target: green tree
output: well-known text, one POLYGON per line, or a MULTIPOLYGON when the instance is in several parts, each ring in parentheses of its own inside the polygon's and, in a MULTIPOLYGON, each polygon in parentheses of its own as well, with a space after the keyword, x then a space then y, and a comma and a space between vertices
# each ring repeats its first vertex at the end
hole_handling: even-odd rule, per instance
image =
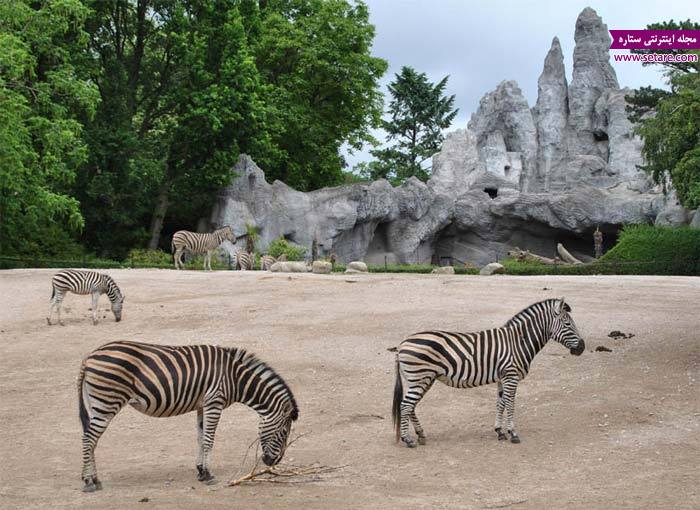
POLYGON ((430 159, 439 149, 444 139, 442 131, 450 126, 459 109, 453 109, 455 96, 445 96, 444 94, 449 76, 445 77, 436 84, 430 82, 425 73, 417 73, 413 68, 404 66, 388 87, 392 99, 389 105, 390 120, 382 122, 382 127, 387 133, 387 143, 394 143, 386 148, 373 150, 372 154, 377 160, 363 167, 364 174, 373 179, 386 178, 395 183, 400 183, 413 175, 425 182, 430 176, 430 159))
MULTIPOLYGON (((646 87, 642 87, 626 97, 630 104, 627 108, 630 120, 637 123, 636 131, 643 139, 644 143, 642 151, 645 161, 642 168, 651 174, 655 181, 664 185, 665 190, 670 180, 682 205, 689 208, 700 208, 700 65, 696 63, 645 63, 645 65, 660 65, 665 69, 670 91, 646 87)), ((648 25, 647 29, 685 29, 696 30, 700 29, 700 24, 688 20, 678 23, 671 21, 648 25)), ((659 53, 698 53, 697 51, 681 50, 666 50, 659 53)), ((648 50, 633 50, 634 53, 648 53, 648 50)))
POLYGON ((365 142, 373 142, 369 128, 378 126, 381 120, 382 100, 378 82, 387 67, 387 62, 370 54, 375 31, 369 20, 369 12, 363 1, 351 2, 344 0, 269 0, 264 2, 242 2, 241 10, 246 13, 246 28, 249 33, 258 68, 265 86, 263 96, 269 112, 268 123, 273 149, 255 158, 272 179, 279 179, 300 190, 309 190, 343 183, 345 163, 340 153, 341 146, 346 142, 351 149, 360 149, 365 142))
POLYGON ((259 96, 261 86, 254 59, 248 49, 245 28, 235 0, 165 0, 155 3, 145 0, 94 0, 88 26, 91 37, 91 52, 85 63, 92 79, 99 86, 102 102, 94 122, 88 123, 87 136, 91 151, 90 163, 85 166, 78 184, 88 225, 86 241, 102 253, 123 256, 130 247, 148 242, 149 248, 157 248, 166 216, 175 227, 194 227, 199 217, 206 215, 211 194, 231 179, 233 165, 239 153, 245 151, 255 156, 271 149, 265 127, 267 109, 259 96))
POLYGON ((78 0, 40 1, 5 0, 0 3, 0 252, 13 253, 55 254, 72 246, 71 234, 81 229, 84 224, 77 200, 68 193, 75 178, 77 167, 85 161, 88 152, 81 138, 81 125, 75 117, 79 114, 90 117, 99 99, 94 85, 77 77, 74 58, 86 48, 87 34, 81 29, 88 11, 78 0))

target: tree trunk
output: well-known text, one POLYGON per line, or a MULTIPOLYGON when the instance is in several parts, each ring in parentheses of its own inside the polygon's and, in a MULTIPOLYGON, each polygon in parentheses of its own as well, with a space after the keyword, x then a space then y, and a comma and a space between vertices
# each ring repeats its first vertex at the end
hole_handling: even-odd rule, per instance
POLYGON ((166 180, 161 187, 159 191, 149 231, 150 233, 150 239, 147 248, 153 250, 158 249, 164 218, 169 206, 169 195, 172 184, 170 180, 166 180))

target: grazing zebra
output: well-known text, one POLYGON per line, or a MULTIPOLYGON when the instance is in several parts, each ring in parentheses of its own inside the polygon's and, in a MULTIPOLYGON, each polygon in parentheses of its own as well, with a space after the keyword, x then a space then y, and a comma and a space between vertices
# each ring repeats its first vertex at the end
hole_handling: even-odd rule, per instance
POLYGON ((117 323, 121 320, 124 297, 113 279, 108 275, 92 271, 70 269, 62 271, 54 275, 52 281, 52 293, 49 312, 47 319, 48 324, 52 325, 51 320, 54 308, 57 308, 58 324, 64 325, 61 319, 61 308, 64 297, 68 291, 81 295, 92 294, 92 306, 93 324, 97 325, 98 301, 101 294, 107 294, 111 303, 111 308, 117 323))
POLYGON ((173 253, 175 268, 180 269, 182 265, 182 253, 186 249, 195 254, 201 253, 205 253, 204 264, 204 269, 211 269, 211 252, 223 243, 224 240, 228 240, 234 243, 236 239, 230 226, 226 226, 211 233, 197 233, 184 230, 177 231, 173 236, 171 244, 171 252, 173 253))
POLYGON ((235 268, 242 270, 254 270, 255 262, 255 254, 251 252, 247 252, 240 250, 236 254, 236 261, 235 268))
POLYGON ((255 410, 260 416, 259 434, 263 462, 269 466, 277 464, 283 457, 292 423, 298 416, 297 404, 288 385, 273 369, 243 349, 206 345, 168 346, 123 341, 109 343, 98 348, 82 361, 78 381, 79 414, 83 431, 82 446, 84 493, 102 489, 97 474, 94 453, 98 440, 116 414, 127 404, 147 415, 155 417, 171 417, 197 410, 196 424, 198 447, 196 466, 200 482, 213 479, 209 469, 209 457, 219 419, 223 410, 234 403, 242 403, 255 410))
POLYGON ((263 255, 260 260, 260 269, 264 271, 268 271, 275 262, 280 261, 286 261, 287 259, 286 254, 282 254, 277 258, 270 255, 263 255))
POLYGON ((571 309, 563 298, 546 300, 534 304, 518 313, 502 327, 474 333, 458 333, 442 331, 428 331, 410 336, 400 344, 396 359, 396 377, 393 404, 393 415, 397 442, 400 438, 408 447, 415 447, 416 443, 409 435, 409 420, 413 425, 420 444, 425 444, 425 435, 416 415, 415 407, 431 387, 436 379, 450 387, 465 388, 498 382, 497 409, 495 427, 499 440, 507 439, 502 430, 504 408, 507 412, 506 429, 513 443, 521 442, 513 427, 514 402, 518 382, 526 376, 533 358, 550 339, 562 344, 574 355, 579 355, 585 350, 585 345, 570 314, 571 309))

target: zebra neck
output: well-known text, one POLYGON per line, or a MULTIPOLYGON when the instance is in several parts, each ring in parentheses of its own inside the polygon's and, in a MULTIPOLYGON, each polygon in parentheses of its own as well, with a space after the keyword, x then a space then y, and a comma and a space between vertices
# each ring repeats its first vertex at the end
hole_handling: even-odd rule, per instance
POLYGON ((230 379, 229 403, 237 402, 245 405, 256 411, 259 415, 264 417, 276 414, 280 411, 282 401, 286 401, 286 395, 289 391, 285 383, 271 368, 251 354, 243 350, 230 349, 231 363, 229 371, 230 379))
POLYGON ((532 352, 532 358, 545 346, 549 338, 549 332, 548 321, 538 322, 529 318, 525 320, 516 320, 512 325, 516 332, 516 337, 519 342, 526 345, 529 352, 532 352))
POLYGON ((108 278, 106 286, 106 293, 110 300, 110 302, 114 303, 118 301, 121 296, 121 292, 114 281, 108 278))

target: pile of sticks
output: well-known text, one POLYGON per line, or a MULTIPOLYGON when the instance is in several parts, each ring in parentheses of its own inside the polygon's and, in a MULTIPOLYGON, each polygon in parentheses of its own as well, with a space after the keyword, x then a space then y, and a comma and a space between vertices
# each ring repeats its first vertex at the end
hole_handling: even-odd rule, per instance
POLYGON ((550 258, 531 253, 529 250, 522 250, 516 247, 515 249, 508 252, 509 256, 519 261, 534 261, 549 265, 559 265, 582 264, 584 263, 575 257, 558 242, 557 247, 558 256, 554 258, 550 258))

